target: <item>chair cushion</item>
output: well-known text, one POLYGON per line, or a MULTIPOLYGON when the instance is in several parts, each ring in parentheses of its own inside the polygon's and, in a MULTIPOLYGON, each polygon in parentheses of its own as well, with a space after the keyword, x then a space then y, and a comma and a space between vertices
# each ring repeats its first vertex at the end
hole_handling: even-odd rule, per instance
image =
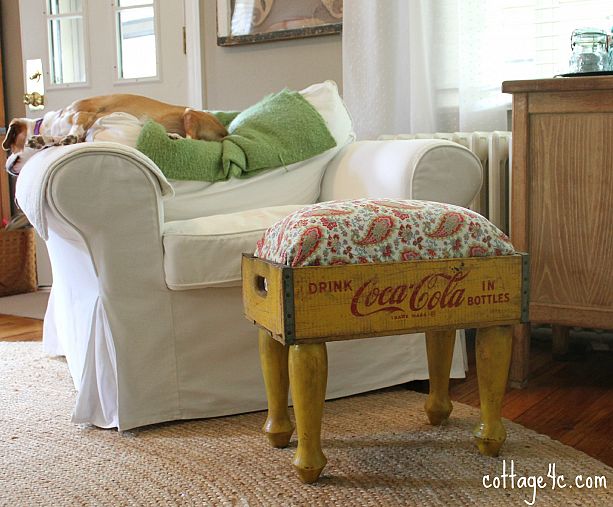
POLYGON ((252 252, 265 230, 289 214, 303 207, 299 205, 290 205, 264 208, 222 215, 216 215, 187 220, 168 222, 164 225, 163 234, 165 278, 168 287, 173 290, 184 290, 215 286, 225 286, 240 285, 241 275, 241 253, 252 252))
POLYGON ((482 216, 470 210, 452 205, 426 201, 389 199, 359 199, 355 200, 323 202, 297 210, 271 227, 257 244, 256 256, 275 262, 291 266, 325 265, 408 261, 418 259, 439 259, 514 254, 514 249, 506 235, 482 216))

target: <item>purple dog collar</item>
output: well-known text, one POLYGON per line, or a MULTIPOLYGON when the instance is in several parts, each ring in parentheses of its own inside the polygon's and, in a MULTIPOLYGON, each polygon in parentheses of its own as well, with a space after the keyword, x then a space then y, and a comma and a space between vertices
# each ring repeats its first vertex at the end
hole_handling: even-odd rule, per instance
POLYGON ((35 135, 39 135, 40 133, 40 128, 43 121, 43 118, 39 118, 41 119, 37 119, 34 126, 34 130, 33 134, 35 135))

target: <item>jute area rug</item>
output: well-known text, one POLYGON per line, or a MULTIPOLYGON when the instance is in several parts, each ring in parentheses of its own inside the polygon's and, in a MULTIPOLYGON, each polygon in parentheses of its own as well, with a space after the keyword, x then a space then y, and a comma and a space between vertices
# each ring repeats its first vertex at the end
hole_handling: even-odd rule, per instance
POLYGON ((316 485, 301 485, 290 464, 296 443, 283 450, 270 448, 260 430, 265 416, 262 412, 222 418, 161 424, 123 433, 71 424, 69 416, 76 397, 64 360, 45 357, 39 343, 0 343, 0 504, 8 506, 48 506, 251 505, 429 506, 482 505, 496 506, 553 505, 613 505, 613 469, 580 452, 507 421, 509 436, 500 458, 480 457, 471 439, 471 431, 478 419, 478 410, 456 403, 451 421, 443 427, 430 427, 425 421, 423 395, 397 388, 325 403, 323 445, 329 463, 316 485), (607 481, 597 489, 578 488, 574 480, 581 475, 580 485, 598 476, 607 481), (504 488, 502 480, 503 464, 508 475, 512 464, 516 475, 514 485, 508 477, 504 488), (541 477, 545 487, 530 488, 531 479, 541 477), (554 467, 558 485, 552 489, 553 475, 554 467))

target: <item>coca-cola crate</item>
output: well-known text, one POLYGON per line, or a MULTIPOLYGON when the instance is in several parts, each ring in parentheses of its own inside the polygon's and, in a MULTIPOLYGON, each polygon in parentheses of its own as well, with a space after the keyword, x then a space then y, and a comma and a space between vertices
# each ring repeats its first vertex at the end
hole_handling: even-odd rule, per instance
POLYGON ((242 260, 243 282, 243 300, 246 318, 269 330, 276 339, 287 344, 308 343, 407 333, 449 328, 476 328, 527 322, 528 276, 528 256, 524 254, 502 256, 325 266, 289 267, 244 254, 242 260))

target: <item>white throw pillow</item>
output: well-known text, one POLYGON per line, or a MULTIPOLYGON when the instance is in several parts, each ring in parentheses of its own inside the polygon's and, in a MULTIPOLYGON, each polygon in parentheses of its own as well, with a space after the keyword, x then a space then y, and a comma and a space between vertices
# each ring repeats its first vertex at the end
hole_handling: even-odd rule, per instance
POLYGON ((317 110, 324 120, 330 132, 336 141, 338 147, 342 147, 349 141, 354 140, 356 136, 353 130, 351 117, 345 105, 340 96, 336 83, 329 80, 322 83, 313 84, 300 92, 307 101, 317 110))

